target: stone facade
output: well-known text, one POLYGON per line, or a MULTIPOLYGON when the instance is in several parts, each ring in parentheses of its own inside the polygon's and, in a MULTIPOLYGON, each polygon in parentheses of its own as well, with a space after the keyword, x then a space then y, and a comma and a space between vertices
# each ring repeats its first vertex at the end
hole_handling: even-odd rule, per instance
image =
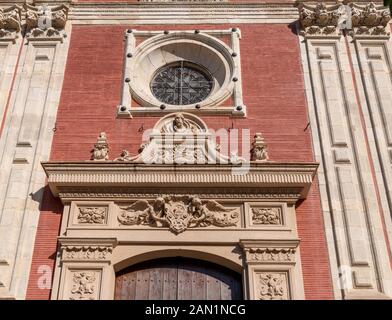
POLYGON ((132 1, 108 0, 99 5, 86 1, 55 0, 28 2, 20 0, 0 3, 0 243, 0 299, 46 299, 93 300, 114 298, 116 273, 134 264, 161 257, 182 256, 214 262, 242 274, 244 298, 263 300, 305 299, 355 299, 392 298, 391 242, 392 154, 390 132, 392 50, 390 11, 381 4, 362 1, 337 3, 301 1, 298 5, 286 0, 273 5, 255 1, 132 1), (162 103, 151 91, 151 80, 162 67, 184 61, 212 78, 209 96, 200 102, 184 105, 162 103), (226 148, 228 140, 240 143, 226 148))

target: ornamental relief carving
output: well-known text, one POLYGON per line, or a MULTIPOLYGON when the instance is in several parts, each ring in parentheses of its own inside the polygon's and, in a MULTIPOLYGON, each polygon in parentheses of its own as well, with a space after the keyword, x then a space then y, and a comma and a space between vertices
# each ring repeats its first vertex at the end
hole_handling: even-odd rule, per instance
POLYGON ((323 3, 319 3, 314 6, 309 5, 302 3, 299 5, 300 25, 302 30, 300 34, 303 35, 327 35, 338 34, 338 23, 341 16, 343 12, 340 5, 336 5, 328 7, 323 3))
POLYGON ((391 34, 387 29, 387 25, 391 18, 390 9, 383 6, 376 6, 372 1, 364 6, 353 3, 349 3, 347 6, 340 4, 327 7, 324 3, 319 3, 314 6, 301 3, 299 6, 299 19, 301 30, 300 34, 304 36, 312 36, 341 35, 341 29, 350 30, 350 35, 360 35, 383 36, 391 34))
POLYGON ((388 35, 391 33, 386 30, 388 23, 391 19, 391 14, 389 9, 382 6, 377 6, 372 2, 362 6, 358 5, 354 3, 350 3, 349 5, 352 11, 352 15, 351 15, 353 30, 350 35, 388 35))
POLYGON ((294 262, 295 258, 296 248, 250 248, 245 250, 246 256, 246 261, 249 262, 294 262))
POLYGON ((77 272, 72 272, 72 283, 73 281, 72 287, 70 291, 69 298, 71 300, 95 300, 97 293, 96 291, 98 286, 97 281, 99 277, 97 273, 92 271, 81 271, 77 272))
POLYGON ((257 277, 256 280, 257 284, 256 288, 257 292, 256 298, 260 300, 288 300, 289 296, 287 284, 287 273, 264 272, 262 273, 257 273, 257 277))
POLYGON ((282 217, 282 209, 279 207, 273 207, 269 208, 265 207, 253 207, 251 208, 252 220, 252 224, 259 225, 279 225, 283 224, 282 217))
POLYGON ((69 7, 63 4, 55 7, 50 7, 46 5, 36 6, 25 4, 26 16, 26 22, 27 36, 33 38, 47 38, 59 36, 65 36, 64 30, 67 20, 69 7))
POLYGON ((78 207, 77 223, 82 224, 104 224, 106 220, 108 208, 106 207, 78 207))
POLYGON ((21 29, 21 7, 17 5, 4 9, 0 8, 0 39, 9 39, 13 40, 17 38, 17 33, 19 33, 21 29))
POLYGON ((237 226, 239 223, 240 211, 239 207, 234 209, 225 207, 213 200, 202 201, 201 199, 195 196, 165 196, 158 197, 153 201, 139 200, 126 207, 120 207, 120 212, 118 215, 118 221, 123 225, 147 225, 157 227, 168 227, 170 231, 176 234, 183 232, 189 228, 215 226, 225 228, 223 227, 237 226))
POLYGON ((91 261, 95 260, 99 261, 106 260, 109 258, 113 251, 113 247, 103 246, 67 246, 62 248, 62 260, 91 260, 91 261))

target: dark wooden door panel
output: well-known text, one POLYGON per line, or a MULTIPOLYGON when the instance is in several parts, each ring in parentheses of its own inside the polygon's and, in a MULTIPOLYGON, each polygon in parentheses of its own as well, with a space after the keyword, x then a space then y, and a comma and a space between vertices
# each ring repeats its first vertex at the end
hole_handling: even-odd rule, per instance
POLYGON ((124 300, 189 300, 193 299, 202 300, 233 300, 242 299, 242 288, 240 275, 226 268, 199 260, 190 259, 177 257, 153 260, 129 267, 117 274, 115 294, 115 299, 124 300))

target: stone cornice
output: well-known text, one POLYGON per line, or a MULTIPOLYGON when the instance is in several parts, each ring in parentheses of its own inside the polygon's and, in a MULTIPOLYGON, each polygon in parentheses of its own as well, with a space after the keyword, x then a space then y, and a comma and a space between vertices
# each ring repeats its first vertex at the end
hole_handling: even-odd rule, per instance
POLYGON ((115 193, 116 189, 127 188, 135 189, 146 188, 162 188, 163 192, 167 188, 265 188, 269 190, 290 189, 301 198, 305 198, 310 187, 318 166, 314 163, 250 163, 250 167, 230 165, 154 165, 123 163, 109 161, 103 162, 87 161, 83 162, 46 162, 42 164, 48 178, 48 183, 52 193, 56 196, 63 192, 80 192, 84 190, 90 193, 106 187, 107 191, 115 193))
POLYGON ((246 239, 240 241, 240 245, 244 252, 246 264, 276 263, 286 263, 291 264, 295 263, 295 253, 300 241, 295 239, 291 240, 244 240, 246 239))
POLYGON ((77 238, 59 237, 58 239, 60 246, 62 259, 63 263, 65 261, 75 262, 80 261, 110 261, 110 256, 117 244, 117 238, 77 238))

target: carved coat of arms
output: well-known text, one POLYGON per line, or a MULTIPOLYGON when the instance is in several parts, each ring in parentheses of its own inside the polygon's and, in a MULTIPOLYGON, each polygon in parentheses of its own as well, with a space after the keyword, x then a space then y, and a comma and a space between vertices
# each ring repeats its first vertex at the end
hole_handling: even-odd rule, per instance
POLYGON ((227 208, 213 200, 202 201, 198 197, 192 196, 166 196, 157 198, 152 202, 145 200, 139 200, 127 207, 122 207, 118 217, 120 223, 126 225, 150 225, 158 227, 167 226, 173 233, 178 234, 189 228, 198 227, 206 227, 212 225, 222 227, 236 226, 239 221, 239 208, 227 208))

